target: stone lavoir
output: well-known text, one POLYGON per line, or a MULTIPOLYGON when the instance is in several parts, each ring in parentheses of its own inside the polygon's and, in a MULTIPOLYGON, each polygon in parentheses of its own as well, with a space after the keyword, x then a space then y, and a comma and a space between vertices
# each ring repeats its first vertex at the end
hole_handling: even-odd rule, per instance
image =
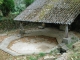
POLYGON ((63 25, 65 29, 65 34, 64 32, 65 36, 64 38, 63 36, 63 40, 66 41, 70 42, 67 40, 70 40, 68 34, 68 25, 71 25, 74 21, 76 17, 80 14, 80 8, 79 10, 80 6, 80 0, 35 0, 32 4, 27 7, 24 11, 15 18, 14 19, 14 20, 19 21, 20 21, 20 25, 22 34, 22 36, 24 31, 22 23, 24 21, 30 22, 34 22, 49 23, 53 23, 63 25))

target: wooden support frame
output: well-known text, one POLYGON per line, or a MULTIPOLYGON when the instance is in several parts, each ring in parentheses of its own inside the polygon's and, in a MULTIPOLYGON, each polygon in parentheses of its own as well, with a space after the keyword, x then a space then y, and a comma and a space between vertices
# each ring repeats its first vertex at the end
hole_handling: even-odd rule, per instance
POLYGON ((21 37, 23 37, 25 32, 24 30, 22 21, 20 21, 20 31, 21 37))
POLYGON ((68 24, 66 24, 65 27, 65 38, 68 38, 68 24))

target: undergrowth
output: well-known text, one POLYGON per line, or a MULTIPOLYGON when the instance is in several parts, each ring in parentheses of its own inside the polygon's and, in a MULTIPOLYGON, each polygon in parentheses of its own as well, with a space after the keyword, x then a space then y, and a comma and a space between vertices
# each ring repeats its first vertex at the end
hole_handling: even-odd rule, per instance
POLYGON ((80 60, 80 56, 79 58, 80 54, 80 47, 77 46, 76 49, 77 47, 77 51, 74 47, 73 49, 73 44, 79 41, 78 38, 74 37, 70 38, 72 39, 72 42, 71 43, 67 45, 70 51, 72 52, 68 58, 68 60, 80 60))
POLYGON ((18 28, 19 24, 19 22, 12 20, 17 16, 13 15, 9 15, 11 16, 3 17, 0 19, 0 30, 7 30, 5 31, 14 29, 18 28))

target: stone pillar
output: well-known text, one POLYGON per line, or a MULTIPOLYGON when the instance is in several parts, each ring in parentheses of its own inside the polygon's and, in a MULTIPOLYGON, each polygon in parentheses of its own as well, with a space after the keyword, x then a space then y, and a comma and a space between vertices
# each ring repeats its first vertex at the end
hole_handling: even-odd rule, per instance
POLYGON ((72 43, 71 42, 71 40, 68 36, 68 24, 66 24, 65 27, 65 37, 64 37, 62 42, 68 44, 72 43))
POLYGON ((24 30, 22 20, 20 23, 20 32, 22 38, 25 32, 24 30))
POLYGON ((66 24, 65 27, 65 38, 68 38, 68 24, 66 24))

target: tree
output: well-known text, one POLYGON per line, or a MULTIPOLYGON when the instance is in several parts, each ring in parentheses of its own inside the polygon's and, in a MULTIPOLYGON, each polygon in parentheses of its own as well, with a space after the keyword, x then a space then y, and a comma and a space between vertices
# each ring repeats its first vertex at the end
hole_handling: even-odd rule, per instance
POLYGON ((0 6, 3 2, 3 0, 0 0, 0 6))
POLYGON ((14 6, 14 1, 12 0, 3 0, 3 2, 0 6, 0 8, 3 14, 3 16, 7 16, 9 13, 9 12, 13 10, 15 5, 14 6))

